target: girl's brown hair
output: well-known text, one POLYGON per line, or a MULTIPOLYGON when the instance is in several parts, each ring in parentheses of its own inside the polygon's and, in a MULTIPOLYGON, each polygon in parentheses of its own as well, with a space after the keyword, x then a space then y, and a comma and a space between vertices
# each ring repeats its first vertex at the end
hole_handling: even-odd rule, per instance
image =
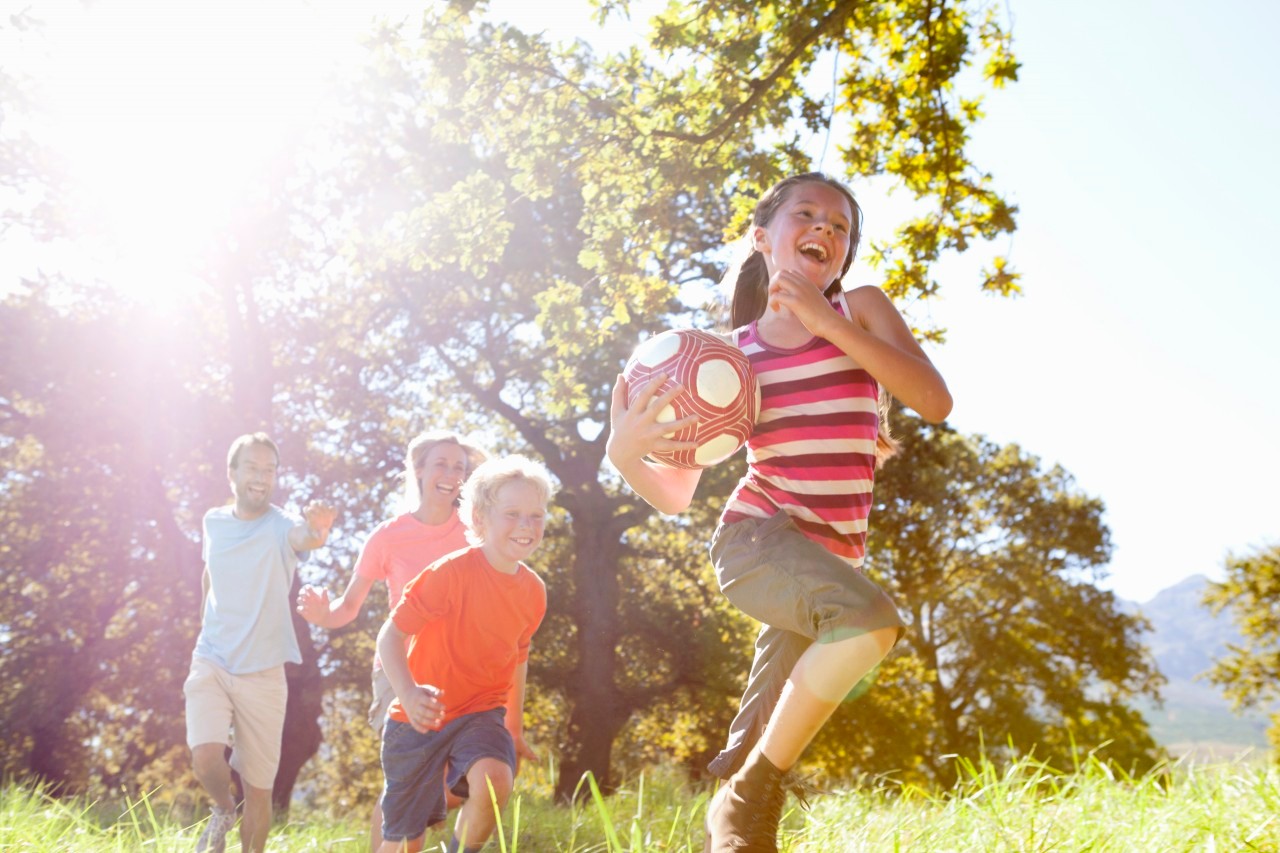
MULTIPOLYGON (((839 276, 823 292, 830 301, 842 288, 842 279, 851 266, 860 243, 863 213, 851 190, 839 181, 818 171, 789 176, 775 184, 763 194, 757 203, 745 239, 749 241, 754 228, 768 226, 793 189, 804 183, 819 183, 838 190, 848 201, 852 215, 849 237, 850 245, 839 276)), ((739 264, 728 269, 722 281, 723 288, 732 290, 730 309, 731 327, 736 329, 758 320, 767 308, 769 275, 764 256, 753 247, 739 264)), ((876 449, 877 467, 897 452, 899 444, 891 435, 888 422, 891 398, 881 386, 877 404, 879 415, 876 449)))

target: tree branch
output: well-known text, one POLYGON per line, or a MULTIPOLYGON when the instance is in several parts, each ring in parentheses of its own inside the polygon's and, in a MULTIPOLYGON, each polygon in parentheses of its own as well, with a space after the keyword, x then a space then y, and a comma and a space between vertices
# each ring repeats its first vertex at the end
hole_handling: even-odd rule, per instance
POLYGON ((830 28, 844 18, 844 12, 859 4, 855 2, 840 2, 787 53, 766 76, 747 82, 751 94, 728 112, 720 123, 704 133, 696 134, 662 130, 653 131, 652 135, 659 138, 670 139, 697 145, 703 144, 723 135, 743 118, 754 110, 758 102, 776 82, 791 72, 789 67, 814 44, 822 39, 830 28))

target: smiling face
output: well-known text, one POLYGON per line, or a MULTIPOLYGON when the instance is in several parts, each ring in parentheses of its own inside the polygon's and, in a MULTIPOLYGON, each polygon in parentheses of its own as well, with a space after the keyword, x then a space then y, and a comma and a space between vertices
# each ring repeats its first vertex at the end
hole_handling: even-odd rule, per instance
POLYGON ((442 509, 447 515, 455 504, 468 472, 468 458, 465 450, 458 443, 440 442, 431 447, 424 456, 416 472, 420 490, 421 502, 424 507, 442 509))
POLYGON ((770 276, 781 270, 792 270, 800 273, 822 290, 843 274, 851 251, 851 232, 854 212, 847 196, 834 186, 814 181, 804 181, 789 188, 786 196, 767 222, 754 228, 752 232, 753 245, 763 257, 770 276))
POLYGON ((260 517, 268 510, 276 481, 278 462, 273 448, 260 444, 249 444, 240 449, 234 467, 229 468, 228 475, 235 502, 235 516, 245 521, 260 517))
POLYGON ((485 556, 495 568, 509 574, 515 572, 519 562, 528 558, 542 541, 546 514, 546 495, 536 483, 523 477, 506 480, 496 491, 492 504, 476 515, 476 532, 480 539, 485 556))

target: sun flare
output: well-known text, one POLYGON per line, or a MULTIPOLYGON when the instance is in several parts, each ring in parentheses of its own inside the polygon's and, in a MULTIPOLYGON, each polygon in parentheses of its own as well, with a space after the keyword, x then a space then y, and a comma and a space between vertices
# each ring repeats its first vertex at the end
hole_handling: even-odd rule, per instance
POLYGON ((30 15, 39 23, 20 40, 26 66, 37 69, 39 136, 62 169, 70 206, 71 239, 58 248, 55 259, 41 258, 38 265, 91 276, 140 301, 173 304, 199 283, 201 260, 210 241, 261 183, 269 180, 293 143, 316 131, 328 113, 336 71, 357 59, 359 39, 370 23, 371 13, 290 0, 265 4, 234 2, 197 4, 130 2, 83 5, 48 2, 32 5, 30 15))

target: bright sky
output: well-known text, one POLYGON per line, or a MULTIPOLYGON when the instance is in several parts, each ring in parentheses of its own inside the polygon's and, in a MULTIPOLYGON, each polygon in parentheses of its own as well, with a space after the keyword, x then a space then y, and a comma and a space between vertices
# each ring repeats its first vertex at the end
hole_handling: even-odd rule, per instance
MULTIPOLYGON (((1116 549, 1110 584, 1121 596, 1141 601, 1192 573, 1218 575, 1225 555, 1280 540, 1280 407, 1276 393, 1280 371, 1280 278, 1264 248, 1279 229, 1280 170, 1272 142, 1280 136, 1280 54, 1270 42, 1280 27, 1280 3, 1229 0, 1210 7, 1199 0, 1008 0, 1022 81, 987 98, 988 117, 974 133, 973 157, 1021 209, 1018 233, 994 249, 1011 253, 1027 295, 1007 303, 976 294, 977 270, 992 252, 952 261, 941 269, 944 298, 930 313, 949 330, 949 343, 933 352, 956 397, 953 426, 1021 447, 1076 474, 1080 489, 1104 499, 1116 549)), ((360 4, 298 0, 206 3, 102 2, 91 5, 32 0, 31 11, 50 22, 42 37, 13 44, 13 31, 0 31, 0 55, 41 82, 48 112, 42 127, 77 179, 78 225, 97 234, 73 252, 42 251, 11 237, 0 248, 0 269, 9 280, 40 265, 103 277, 157 300, 190 282, 191 258, 294 136, 311 131, 327 105, 327 76, 354 56, 356 37, 375 9, 408 14, 415 4, 397 0, 360 4)), ((502 0, 493 6, 525 27, 588 35, 582 3, 541 4, 502 0)), ((894 222, 902 200, 862 190, 870 235, 883 234, 894 222)), ((854 282, 875 281, 870 270, 855 266, 854 282)), ((618 25, 612 38, 622 39, 637 28, 618 25)))
POLYGON ((945 288, 946 302, 934 316, 951 330, 949 343, 935 355, 958 400, 951 421, 957 428, 1018 445, 1074 473, 1081 488, 1104 499, 1115 546, 1110 586, 1121 596, 1140 601, 1196 572, 1220 578, 1224 556, 1280 540, 1280 335, 1280 278, 1272 254, 1280 227, 1280 168, 1273 153, 1280 128, 1280 55, 1272 41, 1280 26, 1280 3, 1240 0, 1207 5, 1197 0, 1076 0, 1011 0, 1016 51, 1023 64, 1019 83, 991 97, 973 152, 1022 209, 1011 255, 1024 276, 1025 298, 1005 304, 967 294, 967 278, 945 288))

